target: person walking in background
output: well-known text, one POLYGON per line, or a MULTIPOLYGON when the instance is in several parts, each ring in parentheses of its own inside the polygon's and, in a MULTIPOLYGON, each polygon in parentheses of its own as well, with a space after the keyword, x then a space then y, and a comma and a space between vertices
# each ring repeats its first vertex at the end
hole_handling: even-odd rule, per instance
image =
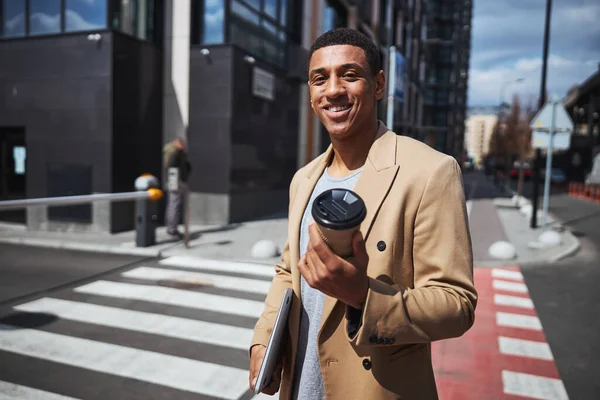
POLYGON ((187 188, 187 183, 191 168, 185 146, 185 142, 183 138, 177 138, 163 147, 163 163, 167 180, 167 190, 168 194, 167 198, 166 215, 167 234, 181 238, 182 234, 178 230, 178 226, 181 220, 181 216, 184 193, 187 188))

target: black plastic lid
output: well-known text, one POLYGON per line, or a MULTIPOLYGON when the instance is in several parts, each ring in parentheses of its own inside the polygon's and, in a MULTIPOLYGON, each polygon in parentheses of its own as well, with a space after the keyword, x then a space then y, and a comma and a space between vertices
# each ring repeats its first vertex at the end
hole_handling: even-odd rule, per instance
POLYGON ((352 228, 362 223, 366 215, 366 208, 363 200, 357 194, 350 190, 344 189, 331 189, 322 193, 314 200, 312 208, 312 215, 315 221, 320 225, 326 228, 334 230, 343 230, 352 228))

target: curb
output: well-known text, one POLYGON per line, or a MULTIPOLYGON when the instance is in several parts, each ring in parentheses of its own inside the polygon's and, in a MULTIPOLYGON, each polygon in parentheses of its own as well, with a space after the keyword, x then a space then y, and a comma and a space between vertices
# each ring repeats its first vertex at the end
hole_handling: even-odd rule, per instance
POLYGON ((155 257, 159 257, 162 251, 158 249, 142 248, 128 248, 106 245, 101 245, 77 242, 68 242, 52 239, 22 238, 0 238, 0 243, 14 244, 48 248, 90 252, 140 256, 155 257))
POLYGON ((573 239, 574 243, 562 252, 555 256, 550 258, 549 261, 550 263, 554 263, 565 258, 573 255, 577 253, 581 247, 580 241, 569 231, 565 230, 565 234, 573 239))

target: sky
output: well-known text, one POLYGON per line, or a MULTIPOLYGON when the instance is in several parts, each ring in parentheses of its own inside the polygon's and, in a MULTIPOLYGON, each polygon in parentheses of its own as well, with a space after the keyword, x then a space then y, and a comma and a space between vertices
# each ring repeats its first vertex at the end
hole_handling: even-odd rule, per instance
MULTIPOLYGON (((474 0, 468 99, 468 106, 486 106, 499 104, 503 83, 521 78, 525 79, 520 83, 510 83, 504 90, 503 101, 508 102, 517 93, 525 104, 536 103, 540 90, 546 0, 474 0)), ((562 98, 571 86, 581 83, 598 69, 600 61, 600 0, 553 0, 548 64, 547 91, 550 95, 555 94, 562 98)))

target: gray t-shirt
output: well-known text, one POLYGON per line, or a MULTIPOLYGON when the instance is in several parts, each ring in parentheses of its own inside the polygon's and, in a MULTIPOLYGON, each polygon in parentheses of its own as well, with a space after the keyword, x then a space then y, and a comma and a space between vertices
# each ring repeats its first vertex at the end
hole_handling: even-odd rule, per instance
MULTIPOLYGON (((325 399, 322 377, 319 360, 317 342, 325 296, 322 292, 310 287, 302 276, 301 279, 301 289, 302 309, 299 332, 298 348, 295 366, 295 372, 292 399, 307 400, 325 399)), ((337 188, 353 190, 362 170, 357 171, 343 178, 334 178, 328 175, 327 168, 318 181, 314 189, 303 215, 302 221, 299 247, 301 257, 306 253, 309 241, 308 226, 313 219, 311 213, 312 205, 316 197, 327 190, 337 188)))

